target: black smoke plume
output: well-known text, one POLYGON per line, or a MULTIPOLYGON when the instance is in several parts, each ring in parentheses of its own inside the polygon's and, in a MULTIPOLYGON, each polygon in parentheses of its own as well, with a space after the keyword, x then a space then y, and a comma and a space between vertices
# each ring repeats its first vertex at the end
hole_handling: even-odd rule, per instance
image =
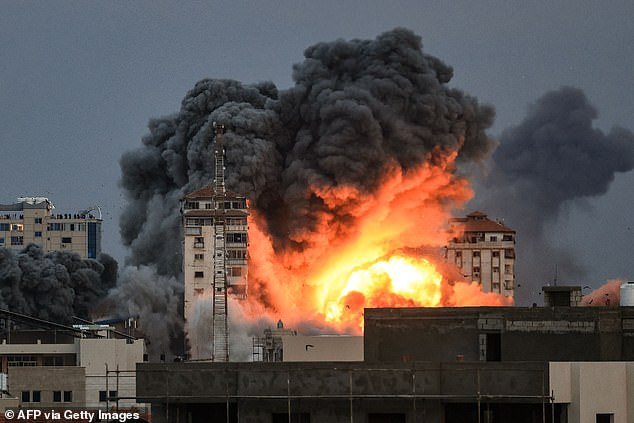
MULTIPOLYGON (((315 190, 344 184, 357 187, 363 194, 373 192, 388 168, 396 166, 406 170, 436 159, 445 150, 458 151, 458 162, 463 163, 485 160, 494 145, 484 132, 493 122, 493 108, 479 105, 476 99, 448 86, 454 70, 438 59, 423 52, 421 38, 405 28, 380 34, 375 40, 357 40, 320 43, 306 49, 304 61, 293 66, 294 87, 282 91, 269 81, 250 85, 231 80, 203 79, 183 99, 179 113, 151 121, 142 147, 124 154, 121 159, 122 185, 128 203, 120 220, 121 237, 132 253, 126 264, 134 266, 150 266, 161 276, 152 280, 128 278, 128 286, 151 284, 161 295, 160 301, 150 301, 153 289, 143 289, 149 302, 159 304, 165 299, 162 284, 174 277, 182 283, 180 201, 184 195, 212 182, 214 173, 213 146, 213 122, 225 124, 226 180, 228 189, 247 195, 253 208, 264 221, 258 223, 272 235, 277 251, 290 248, 300 250, 313 243, 311 235, 319 231, 319 217, 326 213, 343 223, 348 217, 345 211, 330 208, 315 194, 315 190)), ((170 282, 167 290, 178 291, 170 282)), ((163 303, 171 311, 174 303, 163 303)))
POLYGON ((64 324, 73 324, 73 316, 88 319, 93 306, 107 294, 108 290, 116 284, 117 262, 106 254, 101 254, 98 260, 82 259, 77 253, 56 251, 44 254, 39 246, 31 244, 19 252, 0 247, 0 308, 64 324))
POLYGON ((552 283, 556 276, 573 283, 584 275, 583 266, 576 262, 570 253, 552 246, 551 240, 545 233, 568 207, 591 197, 601 196, 606 193, 617 172, 627 172, 634 168, 634 134, 625 128, 615 127, 606 134, 592 125, 597 116, 597 111, 588 101, 584 93, 578 88, 564 87, 559 90, 548 92, 529 108, 527 116, 520 124, 504 131, 501 136, 499 146, 493 155, 492 169, 484 188, 476 197, 478 206, 507 219, 506 223, 518 232, 518 279, 525 288, 518 290, 518 296, 530 290, 537 291, 546 283, 552 283))
POLYGON ((143 147, 125 154, 121 159, 122 183, 129 204, 121 219, 121 237, 132 250, 129 264, 156 264, 159 274, 180 275, 180 227, 179 200, 183 195, 213 181, 212 123, 216 121, 226 125, 227 185, 231 190, 247 194, 253 207, 265 216, 265 227, 274 237, 276 248, 304 248, 309 241, 306 234, 317 231, 317 217, 329 212, 345 222, 345 212, 330 209, 314 193, 315 189, 345 184, 357 187, 365 194, 374 191, 389 165, 395 164, 406 170, 433 159, 444 149, 459 150, 458 161, 465 162, 485 159, 494 145, 484 132, 493 122, 493 110, 460 91, 447 87, 454 71, 438 59, 422 52, 421 38, 406 29, 396 29, 371 40, 338 41, 318 44, 306 49, 304 61, 293 67, 294 87, 280 92, 272 83, 249 85, 229 80, 202 80, 185 96, 179 114, 151 121, 149 134, 143 138, 143 147))

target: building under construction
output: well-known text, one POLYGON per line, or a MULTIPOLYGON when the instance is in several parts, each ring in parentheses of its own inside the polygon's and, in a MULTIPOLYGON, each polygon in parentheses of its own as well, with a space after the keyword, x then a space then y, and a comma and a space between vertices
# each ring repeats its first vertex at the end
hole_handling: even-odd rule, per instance
POLYGON ((183 270, 185 286, 184 311, 186 321, 193 319, 194 303, 198 300, 212 300, 213 325, 209 328, 211 340, 211 354, 205 349, 191 349, 190 356, 194 359, 210 359, 214 361, 225 361, 229 360, 227 298, 231 295, 244 299, 247 294, 248 268, 247 263, 247 204, 245 196, 227 191, 225 187, 224 148, 223 142, 224 126, 215 124, 214 156, 215 160, 215 177, 213 183, 184 197, 182 209, 184 230, 183 255, 183 270))

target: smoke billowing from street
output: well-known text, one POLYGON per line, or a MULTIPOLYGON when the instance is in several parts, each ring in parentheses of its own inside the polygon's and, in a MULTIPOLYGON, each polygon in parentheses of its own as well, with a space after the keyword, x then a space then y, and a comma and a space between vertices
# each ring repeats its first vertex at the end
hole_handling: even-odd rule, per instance
POLYGON ((509 128, 502 133, 498 147, 493 155, 492 170, 487 180, 485 188, 476 199, 479 207, 506 218, 506 223, 518 232, 518 279, 529 289, 538 290, 540 286, 553 280, 557 274, 568 279, 568 284, 583 275, 583 267, 572 258, 572 254, 552 246, 552 238, 546 232, 569 206, 591 197, 601 196, 606 193, 617 172, 629 172, 634 166, 634 134, 626 129, 615 127, 606 134, 592 125, 597 116, 597 110, 591 105, 583 92, 577 88, 564 87, 559 90, 548 92, 529 108, 527 116, 519 125, 509 128))
POLYGON ((9 249, 0 248, 0 308, 64 324, 73 324, 72 317, 89 318, 91 309, 116 283, 117 264, 110 256, 103 254, 97 260, 80 258, 76 253, 58 251, 45 253, 37 245, 30 245, 20 252, 15 252, 9 249))

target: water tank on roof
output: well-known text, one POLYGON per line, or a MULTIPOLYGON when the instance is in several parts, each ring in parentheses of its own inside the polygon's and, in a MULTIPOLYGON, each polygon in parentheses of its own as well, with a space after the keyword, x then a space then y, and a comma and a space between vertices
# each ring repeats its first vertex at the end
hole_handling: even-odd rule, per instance
POLYGON ((634 281, 628 281, 620 286, 620 305, 623 306, 634 307, 634 281))

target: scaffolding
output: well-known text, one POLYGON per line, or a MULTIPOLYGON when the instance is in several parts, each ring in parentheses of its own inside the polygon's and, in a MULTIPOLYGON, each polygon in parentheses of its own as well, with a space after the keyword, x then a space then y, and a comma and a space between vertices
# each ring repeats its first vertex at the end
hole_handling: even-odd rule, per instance
POLYGON ((215 155, 214 206, 216 212, 214 222, 214 262, 213 285, 213 309, 212 342, 212 361, 221 362, 229 362, 228 329, 227 300, 227 280, 225 234, 225 227, 226 223, 224 203, 226 194, 224 168, 224 148, 223 143, 224 125, 214 123, 215 139, 214 157, 215 155))

